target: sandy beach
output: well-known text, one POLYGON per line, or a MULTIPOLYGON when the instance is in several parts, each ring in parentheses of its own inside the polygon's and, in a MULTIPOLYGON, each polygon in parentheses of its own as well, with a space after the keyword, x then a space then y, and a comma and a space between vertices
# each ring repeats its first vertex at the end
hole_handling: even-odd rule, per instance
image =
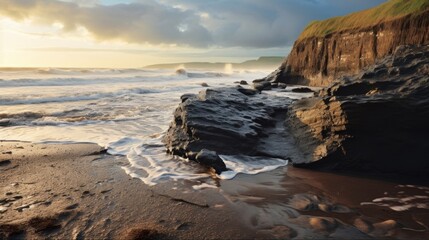
POLYGON ((20 142, 0 142, 0 180, 1 184, 0 199, 0 238, 5 239, 43 239, 48 238, 71 239, 140 239, 146 236, 150 239, 196 239, 246 238, 250 232, 240 225, 236 214, 230 209, 208 205, 205 199, 183 199, 175 192, 158 190, 158 192, 144 184, 138 179, 133 179, 122 170, 121 166, 128 163, 126 159, 103 154, 103 149, 93 144, 35 144, 20 142))
POLYGON ((366 239, 371 237, 428 238, 429 210, 413 208, 409 211, 394 211, 378 204, 361 204, 381 197, 396 194, 410 197, 424 194, 429 188, 410 185, 402 185, 391 181, 319 172, 288 167, 256 175, 239 175, 233 180, 219 182, 218 188, 195 189, 183 182, 181 186, 171 182, 150 187, 126 174, 121 167, 128 164, 126 158, 107 155, 102 148, 94 144, 37 144, 22 142, 0 142, 1 191, 0 206, 0 236, 4 239, 44 239, 49 238, 72 239, 242 239, 255 238, 266 239, 303 238, 307 237, 320 238, 366 239))

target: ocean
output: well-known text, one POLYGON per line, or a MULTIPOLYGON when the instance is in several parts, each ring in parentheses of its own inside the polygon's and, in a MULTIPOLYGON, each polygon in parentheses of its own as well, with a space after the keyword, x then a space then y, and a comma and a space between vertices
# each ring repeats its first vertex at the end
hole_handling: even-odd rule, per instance
MULTIPOLYGON (((270 72, 258 71, 235 71, 229 68, 221 72, 132 69, 71 69, 36 68, 32 69, 0 69, 0 125, 0 140, 9 140, 28 141, 38 143, 80 143, 85 142, 96 143, 108 149, 109 155, 126 156, 130 164, 122 167, 129 175, 140 179, 149 186, 167 180, 208 178, 208 174, 192 163, 184 159, 167 155, 161 139, 173 118, 173 112, 180 102, 180 95, 187 93, 197 93, 206 88, 201 85, 205 83, 212 87, 236 86, 236 82, 244 79, 248 81, 266 76, 270 72)), ((261 163, 240 161, 236 158, 223 159, 232 170, 220 178, 232 178, 238 173, 254 174, 287 165, 287 160, 275 159, 261 163)), ((281 94, 300 99, 300 94, 286 92, 281 94)))

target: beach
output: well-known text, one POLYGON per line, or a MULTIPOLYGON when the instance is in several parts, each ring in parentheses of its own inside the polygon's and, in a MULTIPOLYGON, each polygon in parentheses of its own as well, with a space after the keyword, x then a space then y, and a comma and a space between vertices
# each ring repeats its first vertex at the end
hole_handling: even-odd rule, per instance
POLYGON ((1 198, 0 233, 1 239, 6 237, 37 239, 51 238, 72 239, 133 239, 132 235, 140 230, 150 230, 155 232, 155 239, 174 238, 188 239, 193 238, 249 238, 248 232, 238 223, 236 214, 225 207, 208 206, 206 200, 194 195, 191 199, 181 198, 177 191, 162 189, 156 190, 129 176, 120 168, 128 162, 123 158, 117 158, 102 153, 103 149, 94 144, 34 144, 22 142, 1 142, 1 198), (10 160, 9 164, 3 163, 10 160))
MULTIPOLYGON (((397 211, 381 205, 382 201, 373 199, 403 196, 402 199, 413 197, 409 202, 427 203, 427 199, 416 198, 427 193, 429 188, 419 185, 403 185, 391 180, 326 173, 288 167, 256 175, 238 175, 234 180, 216 180, 218 188, 208 187, 195 188, 193 182, 186 181, 168 182, 151 187, 125 173, 122 168, 129 164, 125 157, 117 157, 106 154, 103 148, 94 144, 37 144, 25 142, 11 142, 1 141, 0 146, 1 177, 0 232, 2 237, 39 239, 50 238, 83 239, 140 239, 141 235, 153 239, 246 239, 299 238, 311 236, 315 238, 338 237, 345 239, 360 239, 373 237, 426 238, 429 221, 429 210, 416 208, 397 211)), ((391 207, 396 203, 390 199, 391 207)))

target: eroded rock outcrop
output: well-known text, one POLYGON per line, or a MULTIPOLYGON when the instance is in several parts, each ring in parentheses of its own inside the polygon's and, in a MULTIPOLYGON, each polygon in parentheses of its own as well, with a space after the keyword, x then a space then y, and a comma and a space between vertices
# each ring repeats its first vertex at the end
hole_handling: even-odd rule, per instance
POLYGON ((267 130, 275 125, 277 120, 276 115, 284 113, 291 101, 287 98, 270 96, 265 94, 256 94, 255 90, 238 87, 236 88, 226 88, 208 89, 201 91, 198 95, 188 94, 182 96, 182 102, 175 111, 174 118, 167 133, 164 138, 164 142, 167 148, 167 152, 194 160, 215 169, 218 173, 225 170, 224 166, 214 154, 221 154, 233 155, 242 154, 252 156, 262 156, 281 157, 275 149, 268 147, 264 140, 268 136, 267 130), (200 161, 199 156, 209 156, 200 161))
POLYGON ((301 149, 306 156, 302 159, 295 159, 295 165, 323 169, 352 169, 402 173, 429 173, 429 161, 427 160, 429 145, 427 138, 429 134, 429 46, 421 47, 401 47, 392 55, 375 65, 353 77, 345 77, 332 86, 321 91, 318 97, 296 101, 291 105, 286 123, 294 134, 301 149))
MULTIPOLYGON (((336 79, 343 76, 356 74, 364 68, 373 65, 377 60, 393 53, 398 46, 405 45, 422 45, 429 44, 429 9, 426 7, 422 7, 417 14, 410 14, 396 18, 386 18, 389 20, 378 22, 373 22, 373 25, 347 29, 340 28, 340 30, 329 32, 322 36, 307 34, 308 29, 304 30, 301 36, 295 43, 291 52, 287 58, 278 69, 267 77, 267 80, 277 82, 314 86, 328 86, 336 79)), ((344 21, 361 16, 366 19, 355 20, 358 22, 373 18, 377 11, 374 9, 366 12, 356 13, 361 15, 352 15, 344 17, 344 21)), ((330 19, 317 23, 321 26, 335 25, 335 19, 330 19)), ((394 0, 399 4, 405 5, 415 1, 394 0)), ((396 7, 391 0, 390 7, 396 7)), ((388 11, 380 8, 379 12, 388 11)), ((426 2, 424 6, 429 6, 426 2)))

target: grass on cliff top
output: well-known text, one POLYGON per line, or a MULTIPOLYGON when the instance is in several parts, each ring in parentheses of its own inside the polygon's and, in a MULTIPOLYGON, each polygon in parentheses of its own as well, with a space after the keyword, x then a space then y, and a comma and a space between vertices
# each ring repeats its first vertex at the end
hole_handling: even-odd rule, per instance
POLYGON ((428 9, 429 9, 429 0, 392 0, 373 8, 348 15, 347 16, 337 17, 321 21, 313 21, 308 25, 298 39, 303 39, 311 37, 322 37, 334 32, 350 29, 369 27, 377 24, 381 22, 387 21, 402 17, 411 14, 418 14, 428 9))

